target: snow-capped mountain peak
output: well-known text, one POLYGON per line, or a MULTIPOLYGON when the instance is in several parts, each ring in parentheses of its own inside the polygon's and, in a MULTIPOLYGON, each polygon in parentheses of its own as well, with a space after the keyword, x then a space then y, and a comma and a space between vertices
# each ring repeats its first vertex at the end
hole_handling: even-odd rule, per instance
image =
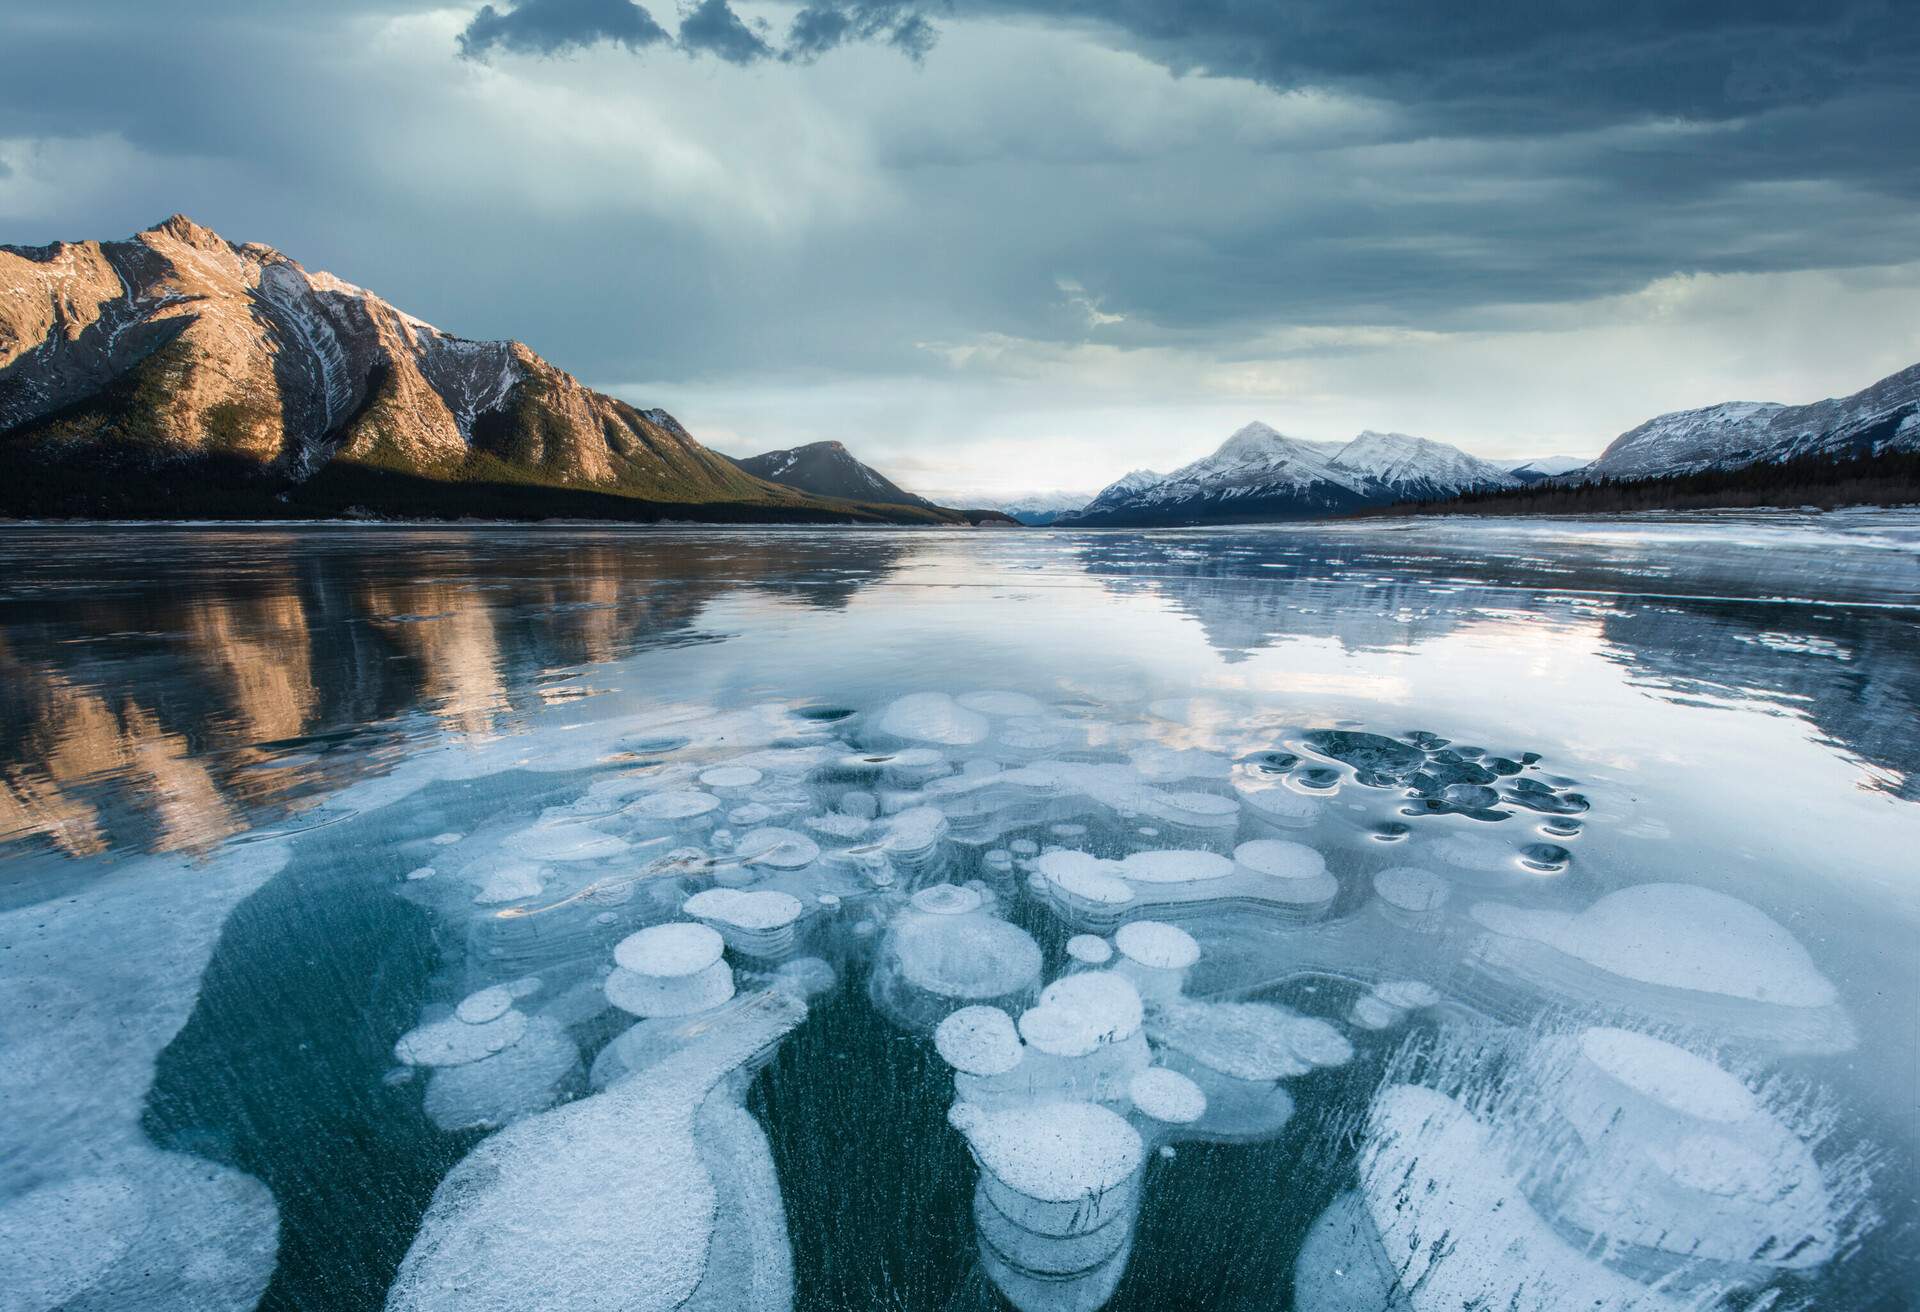
POLYGON ((1102 490, 1096 497, 1104 497, 1110 494, 1125 493, 1141 490, 1160 481, 1163 476, 1150 469, 1142 468, 1131 471, 1102 490))
POLYGON ((1335 465, 1368 477, 1404 495, 1424 497, 1475 488, 1514 486, 1518 480, 1507 470, 1446 443, 1399 433, 1385 433, 1367 430, 1345 445, 1334 458, 1335 465))
POLYGON ((1407 499, 1453 495, 1464 490, 1513 486, 1519 481, 1502 468, 1446 444, 1403 434, 1367 432, 1345 443, 1294 438, 1256 420, 1236 431, 1215 452, 1150 482, 1135 473, 1111 486, 1077 515, 1063 519, 1083 523, 1205 522, 1210 520, 1303 518, 1407 499))

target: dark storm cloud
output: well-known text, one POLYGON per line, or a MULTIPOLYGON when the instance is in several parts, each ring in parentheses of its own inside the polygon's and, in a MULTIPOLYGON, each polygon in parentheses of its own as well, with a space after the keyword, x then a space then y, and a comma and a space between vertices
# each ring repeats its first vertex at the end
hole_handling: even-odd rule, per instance
POLYGON ((798 12, 791 25, 783 58, 800 62, 811 61, 836 48, 857 42, 875 42, 893 47, 916 61, 924 58, 937 41, 937 28, 914 4, 890 0, 816 0, 798 12))
POLYGON ((1470 4, 1434 4, 1425 0, 964 0, 967 13, 991 10, 1109 25, 1173 68, 1244 76, 1277 87, 1336 87, 1423 108, 1452 122, 1500 132, 1556 130, 1649 115, 1723 120, 1765 105, 1826 99, 1871 85, 1911 87, 1920 51, 1920 8, 1901 0, 1487 0, 1470 4))
MULTIPOLYGON (((937 18, 1001 14, 1101 29, 1174 70, 1245 77, 1276 88, 1335 88, 1417 109, 1426 129, 1532 135, 1650 117, 1725 121, 1774 105, 1817 102, 1876 88, 1912 88, 1920 77, 1920 7, 1902 0, 1506 0, 1436 5, 1427 0, 952 0, 948 4, 894 0, 816 0, 795 16, 781 57, 805 61, 852 42, 881 42, 920 58, 934 45, 937 18)), ((505 17, 486 8, 490 26, 520 21, 550 50, 623 38, 599 11, 627 5, 609 0, 528 0, 505 17)), ((717 0, 706 0, 692 19, 698 35, 682 44, 742 60, 761 57, 767 46, 717 0)))
POLYGON ((14 169, 1 241, 118 235, 182 209, 240 239, 267 239, 466 334, 524 338, 591 379, 693 377, 725 370, 815 369, 876 376, 924 367, 920 342, 964 342, 980 334, 1235 353, 1275 324, 1476 328, 1514 305, 1579 304, 1679 272, 1765 273, 1910 261, 1920 242, 1920 141, 1911 11, 1826 5, 1422 6, 1378 0, 1299 4, 957 0, 951 8, 865 0, 814 0, 767 33, 718 0, 687 11, 677 39, 627 0, 496 0, 467 26, 468 45, 501 65, 493 77, 456 58, 436 0, 359 0, 338 6, 207 0, 191 5, 20 0, 0 7, 0 145, 14 169), (630 164, 668 153, 728 186, 644 205, 604 179, 629 163, 593 147, 630 126, 621 105, 637 103, 630 164), (637 79, 616 55, 561 70, 523 57, 593 45, 685 50, 763 65, 759 76, 658 65, 637 79), (96 137, 125 143, 127 155, 101 155, 92 191, 37 181, 68 142, 96 137), (1139 51, 1168 69, 1245 75, 1268 88, 1333 87, 1367 99, 1302 110, 1239 80, 1165 74, 1113 50, 1139 51), (937 22, 947 39, 916 74, 848 46, 926 49, 937 22), (551 133, 497 143, 496 95, 551 133), (1121 322, 1091 324, 1055 290, 1065 277, 1121 322), (758 114, 783 114, 791 160, 771 158, 758 114), (652 117, 653 88, 699 115, 652 117), (484 141, 457 171, 438 164, 469 137, 484 141))
POLYGON ((726 0, 704 0, 682 21, 679 31, 679 45, 690 54, 710 53, 728 62, 744 65, 773 56, 772 48, 733 11, 726 0))
POLYGON ((494 50, 551 55, 603 43, 618 44, 635 51, 670 40, 668 34, 645 8, 628 0, 522 0, 504 12, 489 4, 481 8, 458 38, 460 53, 467 58, 483 58, 494 50))
MULTIPOLYGON (((677 48, 690 55, 710 54, 734 64, 746 65, 777 56, 787 62, 806 63, 847 44, 870 43, 890 46, 915 61, 923 59, 937 41, 937 29, 913 0, 814 0, 798 12, 779 51, 734 11, 727 0, 701 0, 680 23, 677 48)), ((497 49, 523 54, 556 55, 601 44, 623 45, 636 51, 668 41, 667 34, 645 9, 626 0, 523 0, 504 11, 484 5, 457 40, 461 55, 480 59, 497 49)))

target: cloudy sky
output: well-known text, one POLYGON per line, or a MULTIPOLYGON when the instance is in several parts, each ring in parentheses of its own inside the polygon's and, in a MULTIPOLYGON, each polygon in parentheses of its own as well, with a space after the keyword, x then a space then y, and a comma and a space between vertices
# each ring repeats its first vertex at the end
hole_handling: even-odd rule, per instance
POLYGON ((1920 357, 1920 9, 1912 0, 1490 0, 1447 6, 1416 0, 820 0, 805 5, 539 0, 436 8, 400 0, 12 0, 0 8, 0 242, 120 236, 181 210, 235 240, 263 240, 466 336, 517 337, 593 385, 676 412, 699 437, 736 454, 836 437, 908 485, 935 492, 1097 487, 1135 466, 1174 467, 1254 417, 1304 437, 1339 438, 1369 427, 1432 435, 1489 456, 1588 454, 1653 412, 1738 398, 1802 401, 1854 390, 1920 357))

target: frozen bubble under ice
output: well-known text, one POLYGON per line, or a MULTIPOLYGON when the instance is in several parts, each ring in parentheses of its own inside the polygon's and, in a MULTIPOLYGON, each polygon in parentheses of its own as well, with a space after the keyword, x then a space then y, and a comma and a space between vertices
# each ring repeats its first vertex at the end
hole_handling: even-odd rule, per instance
POLYGON ((469 1023, 455 1016, 415 1028, 402 1036, 393 1049, 396 1059, 409 1065, 443 1067, 457 1066, 478 1061, 511 1046, 522 1038, 528 1025, 528 1016, 516 1010, 502 1010, 486 1021, 469 1023))
POLYGON ((776 869, 799 869, 811 864, 820 857, 820 848, 812 838, 793 830, 779 827, 763 827, 742 835, 736 842, 733 854, 745 864, 766 866, 776 869))
POLYGON ((672 922, 643 929, 623 939, 615 948, 614 959, 619 966, 634 973, 661 978, 691 976, 711 966, 721 958, 725 947, 721 936, 709 927, 691 922, 672 922))
POLYGON ((507 836, 501 844, 507 852, 533 862, 582 862, 602 860, 623 854, 630 849, 626 840, 594 828, 579 820, 541 821, 507 836))
POLYGON ((1313 880, 1326 874, 1325 858, 1316 850, 1303 844, 1282 840, 1264 839, 1245 842, 1234 848, 1234 862, 1255 873, 1281 879, 1298 880, 1313 880))
POLYGON ((1381 870, 1373 876, 1373 886, 1376 893, 1390 908, 1410 916, 1420 916, 1440 910, 1449 899, 1451 890, 1445 880, 1431 872, 1417 867, 1401 866, 1381 870))
POLYGON ((1097 1104, 1082 1102, 1043 1103, 991 1111, 961 1100, 949 1110, 949 1121, 966 1136, 977 1160, 1000 1183, 1025 1198, 1047 1203, 1092 1206, 1101 1196, 1128 1183, 1144 1161, 1144 1144, 1137 1132, 1120 1116, 1097 1104))
POLYGON ((1282 784, 1274 783, 1258 786, 1242 781, 1236 784, 1237 791, 1246 809, 1254 819, 1284 829, 1310 829, 1319 820, 1324 804, 1320 799, 1304 795, 1282 784))
POLYGON ((932 915, 961 915, 979 911, 984 904, 983 895, 977 889, 948 884, 936 884, 918 891, 909 899, 914 911, 932 915))
POLYGON ((514 996, 512 990, 504 986, 491 986, 469 995, 460 1002, 455 1009, 456 1019, 469 1025, 479 1025, 502 1016, 512 1007, 514 996))
POLYGON ((1054 1056, 1078 1057, 1090 1054, 1104 1046, 1121 1043, 1140 1031, 1145 1010, 1139 992, 1129 980, 1109 972, 1090 971, 1065 976, 1043 988, 1036 1004, 1020 1016, 1019 1031, 1029 1046, 1054 1056))
POLYGON ((984 715, 964 707, 947 693, 925 692, 908 695, 895 700, 880 715, 877 725, 879 731, 895 738, 953 746, 978 743, 988 737, 989 723, 984 715))
POLYGON ((1130 961, 1155 970, 1183 970, 1197 963, 1201 954, 1199 945, 1190 933, 1174 925, 1142 919, 1122 926, 1115 933, 1114 943, 1120 953, 1130 961))
POLYGON ((548 1108, 562 1097, 567 1085, 578 1076, 579 1053, 564 1031, 555 1021, 538 1016, 529 1021, 521 1038, 500 1051, 473 1063, 436 1068, 427 1085, 422 1107, 430 1119, 445 1132, 496 1127, 548 1108))
POLYGON ((1187 883, 1226 878, 1234 873, 1234 862, 1216 853, 1198 850, 1167 849, 1132 853, 1121 859, 1117 873, 1129 881, 1144 883, 1187 883))
POLYGON ((1739 899, 1709 889, 1673 883, 1647 883, 1609 893, 1578 914, 1537 913, 1526 917, 1495 918, 1500 933, 1532 938, 1610 974, 1638 982, 1796 1008, 1830 1007, 1839 1001, 1835 987, 1817 968, 1801 944, 1771 917, 1739 899))
POLYGON ((711 813, 720 806, 720 799, 711 793, 695 790, 670 790, 642 796, 629 806, 623 814, 645 820, 665 822, 691 819, 711 813))
POLYGON ((1022 693, 996 690, 964 694, 956 699, 959 706, 981 714, 1000 717, 1034 717, 1044 715, 1047 708, 1037 699, 1022 693))
POLYGON ((1686 1115, 1714 1122, 1735 1122, 1751 1117, 1760 1109, 1752 1093, 1734 1075, 1677 1045, 1638 1032, 1612 1027, 1593 1027, 1582 1032, 1579 1039, 1580 1054, 1594 1067, 1632 1090, 1686 1115))
POLYGON ((937 1025, 934 1036, 936 1049, 950 1067, 966 1074, 986 1077, 1004 1074, 1019 1065, 1022 1057, 1022 1044, 1013 1020, 1003 1009, 986 1006, 967 1006, 954 1011, 937 1025))
POLYGON ((723 957, 724 941, 712 927, 695 922, 674 922, 641 930, 622 940, 615 948, 616 967, 606 978, 603 988, 607 1000, 621 1009, 642 1017, 687 1015, 715 1008, 733 997, 735 986, 731 969, 723 957))
POLYGON ((1204 1091, 1190 1077, 1164 1067, 1151 1067, 1137 1073, 1129 1083, 1128 1094, 1135 1109, 1152 1120, 1173 1125, 1189 1124, 1199 1120, 1206 1113, 1207 1101, 1204 1091))
POLYGON ((1105 938, 1090 934, 1077 934, 1070 937, 1065 944, 1065 950, 1070 958, 1078 962, 1089 965, 1101 965, 1109 961, 1113 954, 1113 948, 1105 938))
POLYGON ((699 891, 683 903, 682 911, 703 920, 717 920, 746 930, 767 931, 782 929, 798 920, 804 910, 800 901, 789 893, 766 889, 750 890, 719 887, 699 891))

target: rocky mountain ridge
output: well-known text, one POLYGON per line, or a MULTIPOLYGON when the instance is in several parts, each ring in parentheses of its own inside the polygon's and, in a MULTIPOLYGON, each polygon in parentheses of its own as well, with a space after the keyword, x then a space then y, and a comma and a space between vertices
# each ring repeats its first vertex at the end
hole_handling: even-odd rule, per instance
POLYGON ((1657 416, 1617 437, 1581 476, 1587 479, 1634 479, 1694 473, 1711 469, 1729 470, 1764 461, 1776 463, 1808 456, 1843 457, 1920 450, 1920 364, 1915 364, 1850 395, 1797 406, 1768 402, 1732 402, 1657 416))
POLYGON ((754 477, 696 440, 665 411, 640 409, 589 388, 518 341, 474 341, 448 334, 358 286, 306 268, 268 245, 234 243, 179 214, 128 239, 0 248, 0 473, 0 514, 158 517, 326 514, 356 507, 383 514, 584 515, 600 518, 860 519, 958 522, 949 511, 819 498, 754 477))

